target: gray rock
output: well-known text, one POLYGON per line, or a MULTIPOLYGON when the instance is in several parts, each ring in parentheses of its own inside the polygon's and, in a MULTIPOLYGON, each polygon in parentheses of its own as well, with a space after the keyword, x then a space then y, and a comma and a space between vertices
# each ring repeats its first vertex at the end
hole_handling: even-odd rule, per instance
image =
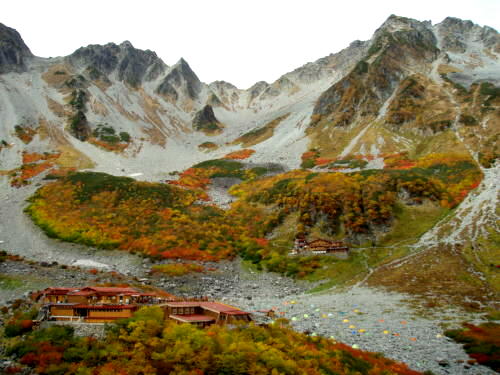
POLYGON ((86 67, 91 79, 103 78, 115 71, 119 79, 134 87, 138 86, 144 81, 149 81, 158 77, 167 67, 160 58, 153 52, 149 50, 144 51, 134 48, 130 42, 126 41, 118 45, 111 43, 104 45, 90 45, 86 47, 82 47, 66 58, 72 64, 78 66, 86 67))
POLYGON ((210 105, 205 105, 201 110, 196 113, 193 119, 193 128, 198 131, 214 131, 221 130, 222 126, 214 114, 213 109, 210 105))
POLYGON ((160 94, 164 95, 176 102, 179 97, 179 92, 192 99, 197 99, 202 87, 201 82, 185 60, 182 58, 175 64, 159 86, 156 91, 160 94))
POLYGON ((26 71, 26 64, 29 59, 33 57, 33 55, 30 50, 26 45, 18 32, 14 29, 8 27, 0 23, 0 74, 11 72, 22 72, 26 71))

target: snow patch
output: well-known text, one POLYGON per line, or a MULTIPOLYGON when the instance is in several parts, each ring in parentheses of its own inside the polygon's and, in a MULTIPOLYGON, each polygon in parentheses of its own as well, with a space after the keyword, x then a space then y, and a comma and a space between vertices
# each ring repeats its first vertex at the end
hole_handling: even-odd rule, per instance
POLYGON ((72 263, 73 266, 88 268, 106 269, 107 270, 111 268, 109 265, 91 260, 89 259, 80 259, 72 263))

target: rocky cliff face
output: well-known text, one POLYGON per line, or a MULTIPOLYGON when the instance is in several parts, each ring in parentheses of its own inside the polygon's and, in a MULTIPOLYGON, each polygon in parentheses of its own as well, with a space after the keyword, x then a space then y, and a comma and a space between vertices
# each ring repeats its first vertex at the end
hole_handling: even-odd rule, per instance
POLYGON ((27 61, 33 56, 30 50, 26 45, 17 31, 0 23, 0 74, 11 72, 22 72, 26 70, 27 66, 27 61))
POLYGON ((153 51, 144 51, 134 48, 130 42, 126 41, 118 45, 111 43, 103 46, 99 45, 91 45, 78 49, 71 55, 67 59, 70 64, 79 67, 83 67, 95 77, 97 77, 101 74, 109 75, 115 73, 119 81, 123 81, 134 87, 138 87, 145 81, 150 81, 155 79, 166 70, 167 66, 157 56, 153 51))
POLYGON ((157 87, 157 92, 168 97, 174 101, 178 100, 181 96, 189 98, 193 100, 197 99, 202 87, 201 82, 185 60, 181 58, 178 63, 175 64, 165 78, 163 78, 161 84, 157 87))
POLYGON ((441 39, 441 48, 446 51, 458 53, 466 53, 471 38, 473 41, 482 43, 486 48, 494 50, 496 52, 500 52, 500 38, 497 32, 492 28, 487 26, 481 27, 475 24, 471 21, 466 21, 452 17, 447 17, 444 21, 437 26, 438 32, 441 39))

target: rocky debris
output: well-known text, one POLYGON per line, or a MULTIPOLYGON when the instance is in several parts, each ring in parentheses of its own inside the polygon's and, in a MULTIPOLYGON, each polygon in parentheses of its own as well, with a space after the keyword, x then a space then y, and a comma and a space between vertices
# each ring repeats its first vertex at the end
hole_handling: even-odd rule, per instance
POLYGON ((201 110, 197 112, 193 119, 193 128, 198 131, 212 132, 221 130, 222 126, 214 114, 212 106, 206 104, 201 110))
POLYGON ((154 273, 150 275, 149 279, 152 285, 164 288, 167 292, 177 295, 186 297, 193 296, 207 296, 211 298, 229 302, 241 298, 253 298, 285 296, 301 293, 311 287, 311 284, 307 282, 298 282, 277 274, 252 271, 245 271, 240 259, 233 261, 227 261, 200 263, 205 267, 206 271, 202 273, 193 273, 178 277, 171 277, 158 273, 154 273))
POLYGON ((26 63, 28 59, 34 57, 30 50, 24 42, 19 33, 14 29, 6 26, 0 23, 0 74, 11 72, 24 72, 26 69, 26 63))
POLYGON ((281 285, 266 281, 260 284, 258 276, 254 282, 257 287, 248 289, 247 296, 230 296, 233 304, 245 310, 255 312, 260 320, 264 311, 274 310, 274 319, 287 318, 295 330, 314 335, 325 336, 364 350, 382 353, 389 358, 406 363, 413 369, 423 372, 429 370, 436 374, 495 374, 492 370, 482 366, 471 366, 466 363, 468 357, 462 347, 443 335, 443 326, 459 326, 461 322, 474 320, 475 316, 454 310, 438 311, 430 311, 414 301, 410 304, 407 296, 363 287, 353 287, 346 290, 331 290, 314 294, 299 293, 285 297, 272 297, 270 292, 261 293, 267 289, 273 290, 278 296, 281 285))
POLYGON ((232 185, 238 184, 242 182, 242 180, 237 178, 223 177, 211 178, 211 184, 208 186, 207 193, 210 198, 209 204, 215 203, 219 207, 227 210, 235 199, 235 197, 229 194, 228 190, 232 185))
POLYGON ((162 82, 158 87, 156 91, 160 94, 168 97, 174 101, 176 101, 182 96, 189 98, 193 100, 197 99, 202 88, 202 84, 196 75, 185 60, 182 57, 172 68, 165 78, 163 78, 162 82))

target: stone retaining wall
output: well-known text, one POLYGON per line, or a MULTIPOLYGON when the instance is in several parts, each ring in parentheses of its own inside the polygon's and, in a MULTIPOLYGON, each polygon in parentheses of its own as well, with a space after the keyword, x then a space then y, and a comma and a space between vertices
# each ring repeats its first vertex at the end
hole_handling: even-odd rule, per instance
POLYGON ((90 336, 98 338, 104 337, 105 333, 105 323, 83 323, 79 322, 57 321, 46 321, 41 323, 40 328, 47 328, 51 326, 58 325, 67 325, 73 327, 75 336, 90 336))

